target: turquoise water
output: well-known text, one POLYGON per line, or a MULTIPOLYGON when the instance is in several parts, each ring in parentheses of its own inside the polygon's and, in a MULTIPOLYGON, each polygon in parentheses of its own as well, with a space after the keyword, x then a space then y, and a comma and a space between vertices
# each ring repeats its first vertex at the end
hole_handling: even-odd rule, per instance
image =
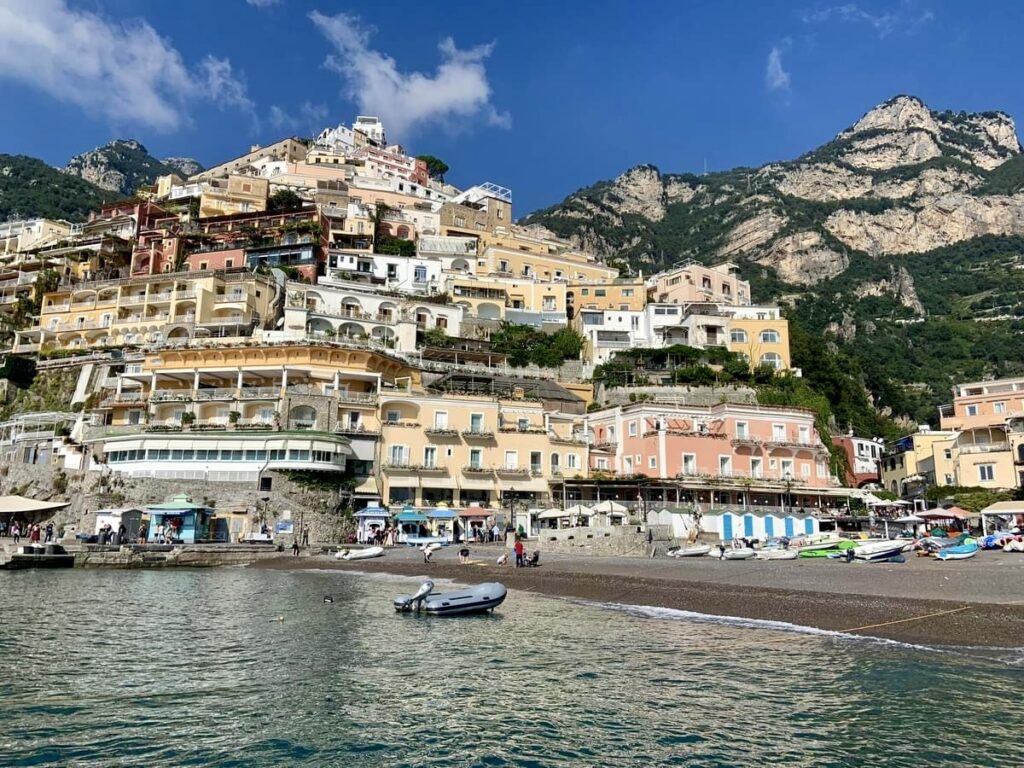
POLYGON ((1024 763, 1024 658, 1020 652, 943 652, 822 635, 700 621, 669 612, 618 609, 514 593, 494 616, 447 619, 395 615, 390 599, 417 586, 415 580, 325 572, 279 572, 242 568, 198 571, 61 571, 0 574, 0 760, 2 766, 365 766, 758 766, 973 765, 1018 767, 1024 763))

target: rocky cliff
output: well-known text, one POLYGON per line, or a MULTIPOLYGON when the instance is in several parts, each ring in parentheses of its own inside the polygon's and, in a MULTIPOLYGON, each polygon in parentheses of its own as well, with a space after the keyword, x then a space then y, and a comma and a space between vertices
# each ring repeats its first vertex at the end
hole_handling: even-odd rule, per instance
POLYGON ((708 263, 736 261, 758 300, 783 301, 793 306, 793 319, 858 360, 880 402, 898 412, 934 422, 933 403, 945 400, 951 381, 1024 372, 1024 195, 1024 160, 1013 120, 1003 112, 969 113, 931 110, 916 97, 898 96, 869 111, 831 141, 791 161, 702 175, 664 173, 649 164, 632 168, 617 178, 576 192, 557 205, 528 216, 522 224, 545 228, 605 257, 612 265, 649 272, 688 257, 708 263))
MULTIPOLYGON (((129 139, 117 139, 106 145, 78 155, 71 159, 63 171, 70 175, 77 176, 103 189, 130 196, 141 186, 152 184, 158 176, 174 173, 183 174, 178 168, 153 157, 140 142, 129 139)), ((181 162, 196 162, 185 159, 175 159, 181 162)))
POLYGON ((1001 112, 974 114, 932 111, 916 98, 901 95, 873 109, 829 143, 793 161, 702 176, 666 174, 649 165, 634 167, 619 177, 575 193, 558 205, 532 215, 523 223, 543 225, 605 255, 655 267, 684 257, 741 259, 777 270, 781 281, 810 286, 845 271, 853 251, 875 256, 923 252, 980 236, 1024 234, 1024 194, 990 195, 984 185, 990 175, 1021 152, 1012 118, 1001 112))

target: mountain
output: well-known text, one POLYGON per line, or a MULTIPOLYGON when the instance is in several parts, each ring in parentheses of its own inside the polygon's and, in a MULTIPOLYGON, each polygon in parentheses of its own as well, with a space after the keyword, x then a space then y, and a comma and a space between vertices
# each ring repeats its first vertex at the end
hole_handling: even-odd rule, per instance
MULTIPOLYGON (((63 170, 67 174, 79 177, 101 188, 124 195, 132 195, 141 186, 152 184, 158 176, 181 172, 178 167, 153 158, 141 143, 130 139, 117 139, 106 145, 73 157, 63 170)), ((185 158, 184 162, 196 163, 185 158)))
POLYGON ((898 96, 874 108, 827 144, 791 161, 704 175, 662 173, 651 165, 636 166, 615 179, 577 191, 561 203, 528 216, 522 224, 547 229, 626 267, 651 271, 688 257, 707 263, 728 260, 738 263, 758 299, 791 304, 791 320, 823 338, 857 368, 879 404, 911 419, 935 422, 934 405, 947 401, 953 381, 1024 373, 1024 160, 1013 120, 1003 112, 969 113, 932 110, 913 96, 898 96))
POLYGON ((206 168, 197 161, 191 158, 180 157, 163 158, 162 163, 166 166, 170 167, 180 175, 185 178, 201 173, 206 168))
POLYGON ((23 218, 42 217, 82 221, 105 201, 114 199, 119 196, 82 179, 71 177, 37 159, 22 155, 0 155, 0 221, 23 218))

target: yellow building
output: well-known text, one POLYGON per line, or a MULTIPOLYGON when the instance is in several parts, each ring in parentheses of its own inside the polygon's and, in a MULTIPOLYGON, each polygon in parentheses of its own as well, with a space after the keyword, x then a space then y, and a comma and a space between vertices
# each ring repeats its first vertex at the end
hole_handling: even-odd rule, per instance
POLYGON ((780 370, 791 369, 791 363, 788 322, 781 314, 778 307, 740 307, 719 305, 719 310, 728 316, 728 349, 742 356, 754 367, 764 365, 780 370))
POLYGON ((252 145, 249 152, 226 162, 205 170, 191 177, 191 181, 208 181, 227 177, 233 174, 247 171, 253 164, 262 160, 297 162, 305 160, 309 149, 305 142, 292 138, 288 138, 266 146, 252 145))
POLYGON ((919 431, 888 444, 881 460, 882 474, 882 483, 885 489, 899 496, 918 495, 929 485, 944 484, 952 455, 952 446, 957 436, 956 432, 931 430, 923 426, 919 431), (938 467, 943 473, 942 477, 936 478, 936 455, 942 456, 938 467), (950 453, 947 459, 947 449, 950 453))
POLYGON ((260 177, 231 175, 225 180, 214 179, 204 186, 200 200, 200 218, 204 218, 266 211, 269 192, 269 180, 260 177))
POLYGON ((17 333, 17 348, 22 351, 99 348, 111 346, 134 346, 159 343, 182 344, 194 339, 226 343, 250 336, 255 329, 272 320, 277 287, 271 278, 239 270, 235 272, 173 273, 115 281, 80 283, 45 294, 38 324, 17 333))
POLYGON ((618 270, 570 252, 555 254, 534 254, 499 246, 487 246, 477 260, 476 274, 509 277, 520 277, 547 281, 609 281, 618 277, 618 270))
POLYGON ((641 279, 625 278, 614 279, 610 278, 603 280, 570 280, 566 287, 569 305, 575 310, 585 309, 615 311, 641 311, 645 308, 647 299, 645 282, 641 279))
POLYGON ((547 410, 543 402, 523 398, 522 390, 513 389, 503 394, 487 395, 402 391, 382 395, 380 406, 382 424, 381 487, 385 503, 430 507, 443 503, 457 507, 475 505, 496 510, 511 502, 532 505, 543 504, 550 495, 549 482, 565 476, 586 475, 587 448, 582 436, 583 400, 566 393, 580 404, 579 415, 547 410))
POLYGON ((507 309, 546 313, 551 313, 564 320, 566 313, 566 285, 562 283, 548 283, 524 280, 448 276, 447 289, 452 302, 462 305, 473 315, 484 318, 505 319, 507 309))

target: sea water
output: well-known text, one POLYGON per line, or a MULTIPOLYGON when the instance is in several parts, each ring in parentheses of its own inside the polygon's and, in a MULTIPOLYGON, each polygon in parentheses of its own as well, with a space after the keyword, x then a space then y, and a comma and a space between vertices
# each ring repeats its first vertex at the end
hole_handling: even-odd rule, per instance
POLYGON ((725 622, 673 611, 585 603, 514 592, 494 615, 444 619, 394 614, 391 599, 418 586, 417 580, 328 572, 241 568, 212 570, 18 572, 0 575, 0 765, 5 766, 765 766, 907 766, 934 765, 1021 766, 1024 762, 1024 659, 1020 650, 991 651, 913 647, 749 622, 725 622))

